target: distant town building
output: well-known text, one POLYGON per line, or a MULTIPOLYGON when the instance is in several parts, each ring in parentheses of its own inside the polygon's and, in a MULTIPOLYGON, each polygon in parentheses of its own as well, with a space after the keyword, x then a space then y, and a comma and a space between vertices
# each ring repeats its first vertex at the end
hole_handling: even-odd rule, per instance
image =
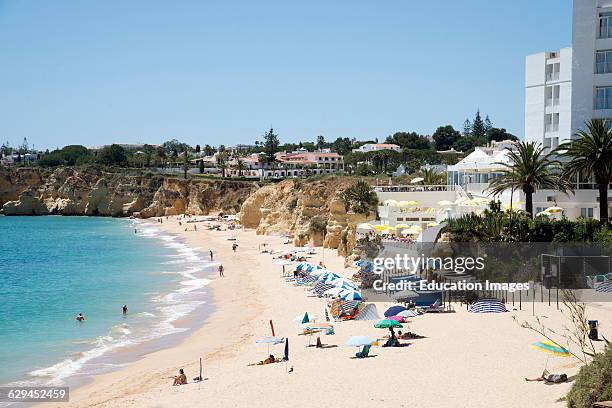
POLYGON ((362 152, 364 153, 384 150, 401 151, 401 147, 395 144, 380 143, 372 144, 374 143, 369 143, 363 145, 356 149, 353 149, 353 152, 362 152))

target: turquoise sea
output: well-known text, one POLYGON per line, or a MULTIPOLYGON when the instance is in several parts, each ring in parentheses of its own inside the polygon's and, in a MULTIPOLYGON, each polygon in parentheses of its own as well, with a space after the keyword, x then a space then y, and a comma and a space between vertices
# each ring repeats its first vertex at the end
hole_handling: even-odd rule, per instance
POLYGON ((71 379, 110 370, 118 366, 122 361, 114 357, 140 345, 160 344, 166 338, 176 337, 189 330, 183 323, 205 304, 210 264, 200 257, 198 249, 188 247, 174 236, 163 233, 152 224, 145 224, 134 220, 88 217, 0 217, 0 362, 0 384, 70 384, 71 379), (74 318, 81 311, 87 320, 79 324, 74 318), (129 313, 123 316, 121 307, 128 304, 129 313))

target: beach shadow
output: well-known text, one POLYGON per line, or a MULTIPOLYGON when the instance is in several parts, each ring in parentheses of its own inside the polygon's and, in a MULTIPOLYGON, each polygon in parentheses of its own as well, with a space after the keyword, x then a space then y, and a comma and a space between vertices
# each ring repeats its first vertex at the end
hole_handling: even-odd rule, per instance
POLYGON ((375 355, 369 355, 365 357, 356 357, 354 356, 349 358, 352 359, 365 359, 377 357, 377 355, 373 354, 375 355))
POLYGON ((319 347, 318 348, 315 344, 315 346, 312 346, 312 347, 320 349, 322 349, 337 348, 338 346, 339 345, 334 345, 326 344, 319 347))

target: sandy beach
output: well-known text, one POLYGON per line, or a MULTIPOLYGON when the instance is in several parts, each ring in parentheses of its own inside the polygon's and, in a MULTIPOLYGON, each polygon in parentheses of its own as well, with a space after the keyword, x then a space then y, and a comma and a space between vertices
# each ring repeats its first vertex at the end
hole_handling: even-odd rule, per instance
MULTIPOLYGON (((522 328, 513 319, 533 321, 531 306, 501 314, 470 314, 460 304, 454 304, 455 313, 429 314, 413 318, 406 326, 425 338, 407 341, 411 345, 401 348, 372 347, 373 358, 352 359, 358 348, 344 346, 351 335, 366 335, 381 338, 388 332, 373 327, 374 321, 334 322, 335 335, 321 337, 327 348, 308 347, 310 338, 298 335, 300 326, 293 321, 294 317, 307 311, 323 320, 325 301, 281 278, 282 269, 269 254, 260 254, 261 244, 266 243, 268 249, 291 249, 281 236, 257 236, 254 231, 211 231, 178 225, 178 220, 173 217, 161 224, 149 221, 168 232, 182 237, 188 246, 207 252, 212 249, 225 270, 225 277, 218 277, 210 285, 215 308, 205 323, 177 346, 151 353, 117 371, 97 376, 89 383, 71 391, 70 402, 56 407, 173 407, 196 406, 219 407, 285 407, 289 406, 388 407, 562 407, 566 404, 560 400, 572 384, 547 385, 537 382, 525 382, 524 377, 539 377, 546 363, 549 371, 574 375, 580 367, 576 359, 551 357, 530 349, 529 344, 544 339, 533 332, 522 328), (267 345, 256 344, 255 339, 271 335, 269 321, 273 319, 276 335, 289 338, 290 362, 250 367, 246 365, 267 358, 267 345), (176 374, 183 367, 190 384, 172 388, 170 377, 176 374), (192 383, 191 378, 198 376, 198 359, 203 358, 203 383, 192 383), (240 247, 233 253, 231 237, 235 237, 240 247)), ((310 262, 320 262, 324 257, 327 268, 349 278, 356 270, 343 268, 344 260, 333 250, 317 248, 310 262)), ((612 331, 612 305, 588 306, 589 318, 599 319, 604 336, 612 331)), ((565 321, 562 313, 546 304, 536 304, 536 312, 548 326, 562 330, 565 321)), ((283 345, 271 346, 271 352, 279 358, 283 353, 283 345)), ((378 313, 382 314, 391 303, 377 303, 378 313)))

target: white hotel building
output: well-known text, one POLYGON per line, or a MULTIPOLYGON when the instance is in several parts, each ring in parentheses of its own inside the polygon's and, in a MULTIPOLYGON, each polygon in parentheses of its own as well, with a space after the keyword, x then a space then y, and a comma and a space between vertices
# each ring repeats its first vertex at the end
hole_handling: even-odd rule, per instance
MULTIPOLYGON (((546 148, 553 149, 563 142, 570 140, 577 131, 583 129, 585 122, 593 118, 612 119, 612 0, 573 0, 572 48, 563 48, 558 51, 537 53, 526 57, 525 78, 525 140, 542 144, 546 148)), ((576 193, 568 195, 550 190, 539 191, 534 196, 534 207, 544 208, 553 202, 567 209, 567 216, 571 219, 581 216, 589 218, 598 217, 599 197, 597 187, 592 179, 582 178, 576 181, 576 193)))

